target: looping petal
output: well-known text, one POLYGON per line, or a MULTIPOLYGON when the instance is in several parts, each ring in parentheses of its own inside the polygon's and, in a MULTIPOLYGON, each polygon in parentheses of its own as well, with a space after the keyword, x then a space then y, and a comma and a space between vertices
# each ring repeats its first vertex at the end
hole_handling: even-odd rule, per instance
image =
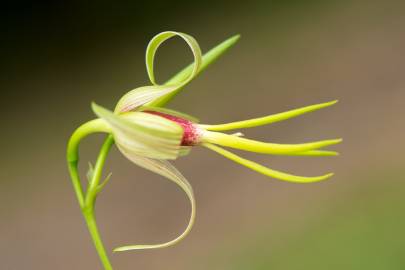
POLYGON ((191 204, 191 214, 188 225, 184 231, 176 238, 170 241, 164 243, 158 244, 136 245, 128 245, 116 248, 114 251, 124 251, 144 249, 152 249, 163 248, 171 246, 177 243, 183 239, 191 230, 194 223, 196 206, 195 200, 192 188, 190 184, 182 174, 173 166, 167 161, 161 160, 152 159, 135 155, 128 153, 124 150, 121 150, 126 157, 134 163, 146 169, 156 173, 167 178, 175 183, 180 186, 183 191, 185 192, 189 199, 191 204))
POLYGON ((125 112, 133 110, 144 104, 148 103, 159 98, 176 91, 188 84, 198 73, 202 64, 202 57, 201 50, 196 40, 191 36, 180 32, 166 31, 168 32, 163 32, 155 36, 148 45, 146 52, 146 66, 148 75, 150 80, 153 85, 141 87, 133 90, 124 95, 117 104, 115 111, 117 113, 125 112), (169 84, 159 85, 156 81, 154 71, 154 59, 157 50, 162 43, 175 36, 179 36, 189 45, 194 57, 194 61, 192 69, 188 76, 183 77, 175 82, 169 84))
POLYGON ((166 31, 159 34, 154 37, 149 43, 146 52, 146 62, 147 72, 150 80, 153 85, 158 85, 155 78, 154 71, 154 60, 156 52, 160 45, 167 40, 175 36, 179 36, 187 43, 191 50, 193 54, 194 58, 194 65, 192 70, 189 76, 174 84, 185 84, 194 78, 194 77, 198 72, 202 63, 202 54, 198 42, 191 36, 187 34, 179 32, 170 31, 166 31))

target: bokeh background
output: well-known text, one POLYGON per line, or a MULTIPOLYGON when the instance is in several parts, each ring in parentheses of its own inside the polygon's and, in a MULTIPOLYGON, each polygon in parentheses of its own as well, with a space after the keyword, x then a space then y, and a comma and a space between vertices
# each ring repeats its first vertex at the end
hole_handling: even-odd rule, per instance
MULTIPOLYGON (((91 100, 110 108, 126 91, 148 83, 144 65, 144 51, 149 39, 158 32, 166 30, 183 31, 196 37, 204 52, 235 33, 243 34, 239 43, 184 90, 168 107, 197 116, 205 123, 220 123, 270 114, 302 106, 337 99, 341 101, 335 106, 288 121, 244 131, 249 137, 276 142, 302 142, 327 138, 344 137, 344 143, 336 147, 342 156, 327 158, 278 157, 256 155, 244 155, 274 168, 304 175, 315 175, 332 171, 337 174, 329 181, 307 185, 286 183, 267 178, 205 149, 195 148, 190 155, 175 162, 194 187, 198 205, 196 224, 191 234, 181 243, 168 249, 110 254, 115 269, 219 269, 223 270, 256 269, 405 269, 405 167, 404 163, 405 67, 405 5, 403 1, 344 0, 338 1, 164 1, 157 0, 144 3, 136 1, 86 1, 22 2, 2 7, 1 141, 2 147, 0 178, 0 270, 42 269, 101 269, 74 195, 65 162, 65 145, 72 131, 83 122, 94 117, 90 107, 91 100)), ((99 226, 108 250, 126 243, 154 243, 170 240, 183 230, 189 216, 189 204, 181 190, 169 181, 134 166, 115 149, 108 158, 107 170, 113 173, 112 180, 99 198, 97 209, 99 226)), ((166 43, 158 53, 157 73, 162 82, 192 60, 191 54, 180 39, 166 43)), ((89 161, 94 160, 103 138, 100 134, 84 141, 81 150, 83 174, 89 161)))

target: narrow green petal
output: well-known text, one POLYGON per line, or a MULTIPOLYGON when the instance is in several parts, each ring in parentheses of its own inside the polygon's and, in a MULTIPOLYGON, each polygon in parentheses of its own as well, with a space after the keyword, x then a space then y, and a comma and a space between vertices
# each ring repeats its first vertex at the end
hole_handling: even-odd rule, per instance
POLYGON ((338 156, 339 154, 339 153, 334 151, 320 150, 312 150, 308 151, 295 153, 288 154, 291 156, 338 156))
POLYGON ((343 140, 340 139, 326 140, 308 143, 296 144, 280 144, 268 143, 257 141, 217 132, 205 131, 202 137, 202 142, 206 142, 228 147, 239 149, 247 151, 267 154, 282 155, 286 155, 308 151, 313 150, 332 145, 339 143, 343 140))
POLYGON ((206 143, 202 145, 224 156, 229 159, 260 173, 273 178, 285 181, 297 183, 308 183, 321 181, 331 177, 333 173, 326 174, 321 176, 311 177, 306 177, 293 175, 271 169, 259 164, 249 160, 243 158, 224 149, 212 144, 206 143))
POLYGON ((189 199, 191 204, 191 214, 188 225, 184 231, 176 238, 168 242, 157 244, 128 245, 116 248, 113 252, 145 249, 152 249, 163 248, 171 246, 177 243, 183 239, 191 230, 194 223, 196 206, 195 205, 195 200, 192 188, 190 184, 182 174, 173 166, 169 162, 162 160, 157 160, 129 154, 124 152, 124 155, 133 162, 141 167, 149 170, 165 177, 172 181, 181 187, 181 189, 185 192, 189 199))
POLYGON ((124 114, 118 115, 93 103, 92 107, 94 111, 98 116, 106 121, 111 127, 116 143, 128 152, 152 158, 169 159, 174 159, 178 157, 180 153, 180 146, 183 133, 183 129, 179 125, 174 122, 158 116, 146 113, 138 112, 129 112, 124 114))
MULTIPOLYGON (((239 39, 240 39, 240 35, 236 35, 224 41, 203 55, 202 59, 202 63, 198 73, 200 73, 213 63, 233 46, 234 46, 239 39)), ((194 65, 195 64, 191 63, 181 71, 178 73, 167 82, 165 83, 168 85, 176 84, 184 80, 189 77, 192 72, 194 65)), ((163 106, 173 98, 177 94, 184 88, 182 87, 174 91, 170 92, 170 93, 147 104, 147 105, 160 107, 163 106)))
POLYGON ((289 119, 310 112, 324 108, 332 105, 338 102, 337 100, 334 101, 312 105, 305 107, 267 116, 253 119, 235 122, 225 124, 211 125, 201 125, 204 129, 214 131, 223 131, 244 128, 249 128, 273 123, 289 119))

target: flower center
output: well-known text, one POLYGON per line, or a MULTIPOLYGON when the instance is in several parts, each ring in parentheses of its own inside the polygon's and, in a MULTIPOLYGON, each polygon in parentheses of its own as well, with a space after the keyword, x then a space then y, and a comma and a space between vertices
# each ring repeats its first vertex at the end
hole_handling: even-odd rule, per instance
POLYGON ((183 129, 183 135, 181 143, 182 146, 192 146, 197 145, 200 141, 200 140, 202 133, 200 128, 191 121, 180 117, 160 112, 146 110, 142 112, 149 113, 155 115, 157 115, 172 121, 180 125, 183 129))

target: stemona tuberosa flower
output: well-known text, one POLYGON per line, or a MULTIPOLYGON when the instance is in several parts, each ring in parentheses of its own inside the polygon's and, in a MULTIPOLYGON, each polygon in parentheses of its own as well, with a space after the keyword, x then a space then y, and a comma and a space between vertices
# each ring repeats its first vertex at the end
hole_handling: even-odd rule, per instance
MULTIPOLYGON (((236 41, 239 37, 232 38, 207 54, 203 57, 199 46, 195 39, 187 34, 176 32, 163 32, 152 39, 147 47, 146 56, 147 71, 151 84, 130 91, 121 98, 113 111, 93 103, 91 108, 99 118, 88 122, 86 127, 94 132, 105 132, 111 134, 119 150, 131 161, 139 166, 161 175, 173 181, 183 189, 191 201, 191 215, 189 223, 184 232, 174 240, 162 244, 148 245, 127 245, 114 250, 119 251, 137 249, 160 248, 170 246, 181 240, 190 230, 193 224, 195 216, 195 201, 191 185, 185 178, 169 161, 189 154, 193 147, 205 147, 233 161, 269 177, 285 181, 300 183, 307 183, 321 181, 331 177, 332 173, 319 176, 299 176, 271 169, 235 154, 227 149, 236 149, 263 154, 295 156, 335 156, 337 152, 322 149, 338 143, 341 139, 326 140, 296 144, 279 144, 254 140, 244 137, 240 130, 269 124, 285 120, 333 105, 336 101, 328 102, 309 106, 267 116, 224 124, 202 124, 194 117, 163 107, 165 103, 181 90, 205 68, 216 53, 215 50, 224 50, 236 41), (180 37, 189 45, 194 57, 194 63, 177 75, 173 80, 161 85, 156 82, 154 72, 154 59, 156 51, 161 44, 174 36, 180 37)), ((74 157, 70 160, 76 161, 74 157)))

